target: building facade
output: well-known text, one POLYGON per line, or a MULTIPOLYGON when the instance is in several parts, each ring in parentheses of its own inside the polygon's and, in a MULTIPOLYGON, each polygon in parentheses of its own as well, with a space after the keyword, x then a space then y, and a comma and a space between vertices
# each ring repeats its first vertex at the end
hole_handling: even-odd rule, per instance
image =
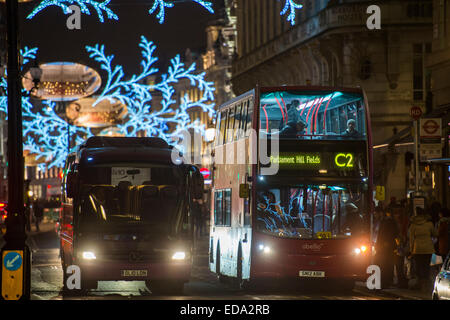
POLYGON ((284 2, 269 0, 237 0, 237 56, 233 64, 232 84, 236 96, 257 86, 302 85, 314 85, 348 87, 361 86, 365 91, 368 98, 373 134, 375 169, 375 184, 385 186, 387 203, 392 196, 399 200, 407 197, 409 191, 414 190, 410 177, 414 170, 411 159, 414 155, 414 146, 411 134, 412 120, 409 114, 411 106, 425 107, 426 98, 431 85, 431 78, 425 64, 426 55, 431 51, 432 27, 432 1, 424 0, 357 1, 351 0, 302 0, 303 8, 297 11, 296 24, 292 26, 280 13, 284 2), (375 4, 381 9, 381 29, 368 29, 367 21, 371 15, 367 13, 368 7, 375 4))
POLYGON ((447 208, 450 207, 450 147, 450 0, 433 0, 433 29, 432 52, 427 58, 427 65, 431 74, 431 85, 432 97, 431 102, 432 110, 430 110, 431 115, 436 118, 441 118, 443 142, 442 161, 436 161, 432 166, 431 170, 436 172, 443 177, 438 186, 441 191, 443 203, 447 208))

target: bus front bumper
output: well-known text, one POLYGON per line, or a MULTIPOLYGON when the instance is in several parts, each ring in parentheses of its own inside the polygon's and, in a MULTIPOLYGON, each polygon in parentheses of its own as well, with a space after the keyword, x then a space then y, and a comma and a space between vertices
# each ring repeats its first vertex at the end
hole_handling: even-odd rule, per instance
POLYGON ((337 279, 346 280, 365 281, 369 276, 366 272, 367 268, 370 264, 370 259, 367 257, 356 257, 348 255, 284 255, 275 257, 269 255, 265 256, 261 254, 254 254, 252 266, 251 275, 251 279, 264 278, 284 279, 288 278, 305 279, 337 279))
POLYGON ((191 274, 191 262, 159 262, 139 263, 91 261, 93 262, 84 262, 79 264, 81 271, 81 279, 89 281, 120 281, 127 280, 131 281, 162 280, 172 280, 188 282, 191 274))

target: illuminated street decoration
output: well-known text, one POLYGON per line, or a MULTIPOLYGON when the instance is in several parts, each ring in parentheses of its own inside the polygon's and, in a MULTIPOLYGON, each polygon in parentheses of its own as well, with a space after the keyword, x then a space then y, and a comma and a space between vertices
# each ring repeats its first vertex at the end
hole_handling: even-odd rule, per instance
MULTIPOLYGON (((65 14, 69 14, 73 12, 69 7, 72 5, 76 5, 80 7, 81 12, 87 15, 91 14, 89 6, 93 7, 97 13, 100 22, 105 22, 104 15, 105 13, 108 19, 118 20, 118 17, 108 6, 111 0, 106 0, 102 2, 94 0, 42 0, 38 6, 27 16, 27 19, 31 19, 46 8, 52 6, 57 6, 61 8, 65 14)), ((155 14, 160 24, 163 24, 165 20, 165 14, 166 8, 174 8, 176 1, 162 0, 148 0, 149 2, 153 1, 153 5, 149 10, 149 14, 155 14)), ((303 5, 296 3, 295 0, 284 0, 285 4, 284 7, 280 13, 281 17, 289 12, 287 19, 292 25, 295 25, 295 20, 296 10, 302 9, 303 5)), ((212 14, 214 14, 213 3, 208 0, 189 0, 200 5, 212 14)))
POLYGON ((285 0, 285 5, 281 12, 280 13, 282 16, 286 14, 289 9, 290 11, 289 15, 288 13, 287 21, 288 21, 292 24, 290 25, 295 25, 295 22, 296 10, 302 9, 304 5, 298 4, 293 0, 285 0))
MULTIPOLYGON (((195 74, 195 63, 186 69, 178 55, 172 59, 167 72, 161 75, 161 81, 150 85, 143 83, 146 77, 158 73, 158 69, 151 66, 159 59, 152 55, 157 46, 142 36, 140 45, 143 57, 141 74, 134 75, 128 80, 123 79, 124 75, 123 67, 118 65, 112 66, 113 55, 105 56, 103 44, 85 48, 92 58, 101 63, 101 67, 109 74, 103 91, 97 98, 94 105, 98 104, 103 100, 107 99, 112 103, 117 100, 127 106, 128 113, 122 124, 117 125, 118 130, 117 135, 130 136, 157 136, 169 141, 174 141, 173 137, 179 136, 182 131, 190 129, 204 133, 204 125, 200 125, 198 120, 192 121, 187 111, 192 108, 201 108, 203 112, 207 112, 210 118, 214 116, 214 90, 213 83, 204 80, 205 73, 195 74), (191 86, 196 86, 201 93, 201 98, 194 102, 190 102, 187 93, 179 106, 177 103, 175 85, 183 80, 188 80, 191 86), (152 109, 153 98, 151 92, 159 92, 162 98, 157 110, 152 109)), ((29 95, 23 89, 22 104, 24 149, 35 155, 37 160, 46 160, 47 168, 63 166, 68 150, 67 122, 58 116, 55 112, 55 102, 45 100, 41 101, 44 106, 35 106, 31 103, 29 95)), ((92 135, 89 128, 70 125, 70 134, 75 143, 79 144, 92 135)), ((0 88, 3 93, 0 97, 0 111, 7 114, 7 81, 5 76, 0 79, 0 88)), ((21 50, 24 63, 36 58, 37 48, 21 50)), ((40 163, 40 167, 45 168, 45 163, 40 163)))
POLYGON ((123 67, 119 65, 112 66, 113 55, 106 56, 103 45, 87 46, 86 49, 92 58, 101 64, 101 68, 106 71, 108 75, 104 89, 93 106, 105 99, 117 100, 127 106, 128 113, 122 124, 116 125, 124 136, 136 136, 144 134, 146 136, 157 136, 169 141, 173 136, 177 136, 182 130, 193 129, 203 132, 205 126, 200 126, 198 122, 192 122, 187 111, 192 108, 199 107, 212 118, 214 114, 214 90, 213 83, 204 80, 205 73, 195 74, 195 63, 186 69, 178 54, 172 59, 167 72, 160 75, 160 82, 149 84, 143 83, 146 78, 160 72, 153 65, 158 59, 153 56, 157 46, 142 36, 139 45, 142 49, 141 73, 137 75, 132 75, 130 79, 124 79, 123 67), (178 106, 174 96, 176 92, 174 86, 184 79, 188 80, 191 86, 196 86, 201 93, 200 99, 194 102, 190 101, 187 94, 178 106), (162 100, 158 102, 158 108, 154 108, 155 101, 152 92, 159 92, 162 100), (174 133, 169 133, 169 124, 175 125, 174 133))
MULTIPOLYGON (((69 14, 73 11, 69 7, 72 5, 76 5, 80 7, 82 13, 90 15, 90 12, 88 6, 92 6, 96 11, 100 22, 104 22, 103 12, 106 13, 108 19, 118 20, 118 17, 108 6, 111 0, 106 0, 102 2, 91 0, 43 0, 27 17, 27 19, 31 19, 44 9, 51 6, 57 6, 61 8, 65 14, 69 14)), ((164 23, 165 15, 165 9, 174 7, 174 3, 167 0, 148 0, 153 1, 153 5, 149 11, 150 15, 158 12, 157 15, 160 24, 164 23)), ((201 0, 191 0, 191 1, 199 4, 213 14, 214 12, 211 1, 201 0)))
MULTIPOLYGON (((174 4, 173 2, 169 2, 166 0, 154 0, 154 3, 152 7, 149 11, 150 14, 154 14, 157 10, 159 10, 157 16, 158 19, 160 24, 164 23, 165 15, 165 8, 171 8, 175 5, 174 4)), ((212 3, 210 1, 198 0, 192 0, 192 1, 197 3, 204 7, 206 9, 211 13, 212 13, 213 15, 214 11, 212 7, 212 3)))
POLYGON ((76 5, 80 7, 81 12, 89 16, 91 13, 88 6, 92 6, 95 10, 99 19, 102 23, 104 22, 103 11, 106 13, 108 19, 118 20, 118 17, 108 6, 111 0, 106 0, 102 2, 97 1, 93 0, 43 0, 27 17, 27 19, 31 19, 40 12, 46 8, 50 6, 57 6, 63 9, 64 14, 69 14, 73 12, 69 7, 72 5, 76 5))
MULTIPOLYGON (((23 142, 23 150, 36 155, 36 160, 47 161, 48 168, 55 167, 62 167, 66 158, 68 146, 67 130, 68 124, 54 112, 55 103, 48 101, 42 101, 44 107, 37 107, 32 104, 26 90, 22 89, 23 142)), ((0 98, 0 112, 7 114, 7 81, 6 76, 0 79, 0 87, 2 91, 0 98)), ((75 137, 76 143, 80 143, 86 138, 92 135, 87 128, 71 126, 71 135, 75 137)), ((35 59, 38 48, 30 48, 25 47, 21 52, 24 65, 31 60, 35 59)), ((46 164, 42 163, 38 165, 41 169, 45 168, 46 164)))

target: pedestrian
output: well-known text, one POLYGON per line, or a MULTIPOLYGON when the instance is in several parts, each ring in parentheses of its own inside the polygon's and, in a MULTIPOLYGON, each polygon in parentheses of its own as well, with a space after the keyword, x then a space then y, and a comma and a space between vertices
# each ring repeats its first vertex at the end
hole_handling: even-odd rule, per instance
POLYGON ((194 228, 194 236, 196 239, 200 238, 201 234, 202 214, 202 209, 198 199, 194 199, 192 203, 192 209, 194 228))
POLYGON ((378 232, 377 241, 375 246, 376 254, 376 259, 377 263, 380 268, 381 272, 381 288, 384 289, 389 288, 393 284, 394 268, 395 252, 394 252, 396 245, 395 239, 398 237, 398 231, 397 226, 392 216, 392 213, 388 210, 385 214, 380 223, 378 232))
POLYGON ((406 216, 405 209, 400 207, 396 209, 395 208, 393 217, 397 227, 398 232, 397 237, 395 240, 396 245, 394 251, 395 254, 394 259, 394 269, 396 273, 397 283, 398 288, 408 288, 408 282, 405 271, 405 260, 408 255, 407 239, 408 223, 406 216))
POLYGON ((200 230, 200 234, 201 236, 206 235, 208 234, 207 229, 207 225, 206 225, 209 218, 209 211, 208 211, 206 203, 202 203, 201 206, 201 219, 200 230))
POLYGON ((440 209, 439 216, 439 220, 437 224, 438 242, 438 253, 444 260, 449 252, 450 248, 450 210, 444 207, 440 209))
POLYGON ((42 219, 43 215, 43 207, 42 203, 39 199, 37 200, 36 200, 33 206, 34 210, 33 209, 34 213, 36 230, 38 233, 40 230, 39 225, 42 219))
POLYGON ((410 255, 414 261, 417 282, 414 288, 424 291, 428 291, 430 282, 430 268, 431 256, 435 252, 432 237, 437 237, 437 233, 433 226, 430 215, 427 214, 423 208, 416 207, 416 216, 412 217, 408 233, 409 237, 410 255))

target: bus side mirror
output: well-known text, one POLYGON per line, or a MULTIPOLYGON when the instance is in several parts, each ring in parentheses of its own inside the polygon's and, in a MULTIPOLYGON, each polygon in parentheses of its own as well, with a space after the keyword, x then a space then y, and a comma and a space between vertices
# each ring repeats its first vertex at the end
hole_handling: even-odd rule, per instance
POLYGON ((76 191, 76 187, 78 183, 78 173, 72 171, 67 174, 66 187, 66 191, 67 197, 72 198, 74 197, 76 191))
POLYGON ((203 197, 204 181, 203 176, 200 172, 198 168, 194 166, 191 167, 192 177, 192 190, 193 198, 196 199, 202 199, 203 197))

